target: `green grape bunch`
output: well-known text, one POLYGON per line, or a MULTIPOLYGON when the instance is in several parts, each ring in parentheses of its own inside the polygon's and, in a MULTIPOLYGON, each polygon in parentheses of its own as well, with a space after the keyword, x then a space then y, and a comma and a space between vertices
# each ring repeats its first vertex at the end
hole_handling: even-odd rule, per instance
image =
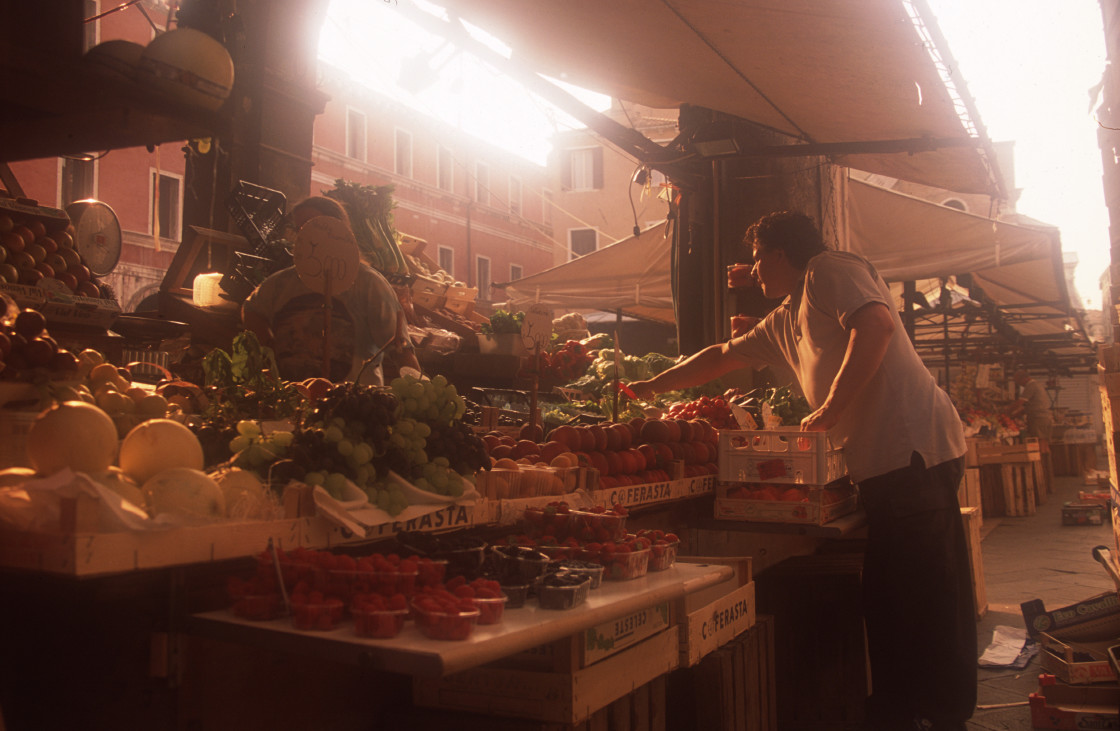
POLYGON ((437 375, 428 380, 409 375, 394 378, 389 385, 392 392, 401 402, 401 416, 439 424, 449 424, 453 421, 462 419, 466 409, 466 403, 458 393, 454 384, 449 383, 444 375, 437 375))

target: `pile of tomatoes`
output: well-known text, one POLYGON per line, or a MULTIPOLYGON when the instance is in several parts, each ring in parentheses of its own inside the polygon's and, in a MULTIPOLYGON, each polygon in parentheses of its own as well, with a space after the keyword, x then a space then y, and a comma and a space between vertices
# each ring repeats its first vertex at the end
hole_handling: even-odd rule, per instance
POLYGON ((738 425, 732 414, 729 402, 722 397, 702 396, 689 402, 677 403, 669 407, 667 414, 668 418, 684 419, 689 420, 698 418, 707 421, 717 429, 738 429, 738 425))

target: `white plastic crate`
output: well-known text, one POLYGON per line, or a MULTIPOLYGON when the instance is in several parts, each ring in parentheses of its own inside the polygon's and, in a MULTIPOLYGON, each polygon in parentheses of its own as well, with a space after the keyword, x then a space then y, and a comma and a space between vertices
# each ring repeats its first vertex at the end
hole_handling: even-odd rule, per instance
POLYGON ((719 436, 719 474, 721 482, 761 482, 824 485, 845 476, 847 469, 842 450, 832 445, 826 432, 804 432, 795 426, 766 430, 723 430, 719 436))

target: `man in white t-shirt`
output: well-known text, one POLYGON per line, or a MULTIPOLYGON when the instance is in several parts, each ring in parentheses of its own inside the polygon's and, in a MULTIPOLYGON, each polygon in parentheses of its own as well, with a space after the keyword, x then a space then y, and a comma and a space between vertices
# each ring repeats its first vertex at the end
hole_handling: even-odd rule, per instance
POLYGON ((834 443, 842 445, 851 478, 858 483, 869 529, 863 576, 864 608, 874 691, 867 704, 868 729, 964 729, 976 702, 976 630, 968 552, 956 497, 966 448, 958 413, 912 347, 893 304, 890 290, 871 264, 853 253, 827 250, 812 220, 801 214, 782 212, 765 216, 748 229, 744 242, 753 248, 753 273, 766 297, 783 301, 750 331, 725 343, 710 346, 650 380, 629 384, 639 398, 713 380, 741 367, 783 366, 793 371, 813 411, 801 423, 802 430, 828 430, 834 443))

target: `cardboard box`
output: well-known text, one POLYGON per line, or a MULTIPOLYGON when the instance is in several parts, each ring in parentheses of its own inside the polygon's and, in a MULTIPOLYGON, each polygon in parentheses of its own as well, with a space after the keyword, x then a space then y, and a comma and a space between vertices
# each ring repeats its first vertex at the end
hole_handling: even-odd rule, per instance
POLYGON ((1120 596, 1113 590, 1092 597, 1077 603, 1049 611, 1045 610, 1042 600, 1035 599, 1024 602, 1020 605, 1026 627, 1031 636, 1037 638, 1040 632, 1045 632, 1064 641, 1096 640, 1105 637, 1120 637, 1120 596))
MULTIPOLYGON (((795 489, 806 495, 806 500, 782 500, 754 499, 745 497, 751 488, 744 485, 717 484, 714 514, 715 519, 778 523, 822 525, 855 511, 858 506, 858 497, 854 487, 847 479, 827 486, 803 485, 785 485, 786 490, 795 489)), ((751 484, 766 487, 761 482, 751 484)))
POLYGON ((1066 683, 1081 685, 1096 683, 1109 683, 1116 684, 1120 679, 1109 659, 1109 648, 1120 642, 1116 637, 1095 641, 1081 641, 1074 643, 1066 643, 1043 631, 1038 638, 1041 646, 1040 655, 1040 663, 1042 667, 1066 683))
POLYGON ((1075 729, 1120 730, 1120 717, 1117 710, 1120 705, 1120 688, 1099 686, 1073 686, 1061 684, 1051 675, 1041 675, 1038 691, 1029 695, 1032 727, 1036 729, 1075 729))
POLYGON ((1104 524, 1108 511, 1107 505, 1097 502, 1064 502, 1062 509, 1062 526, 1084 526, 1089 525, 1098 526, 1104 524))
POLYGON ((726 482, 759 482, 825 485, 843 477, 848 473, 842 450, 831 445, 826 432, 803 432, 795 426, 766 430, 721 430, 719 436, 719 478, 726 482))

